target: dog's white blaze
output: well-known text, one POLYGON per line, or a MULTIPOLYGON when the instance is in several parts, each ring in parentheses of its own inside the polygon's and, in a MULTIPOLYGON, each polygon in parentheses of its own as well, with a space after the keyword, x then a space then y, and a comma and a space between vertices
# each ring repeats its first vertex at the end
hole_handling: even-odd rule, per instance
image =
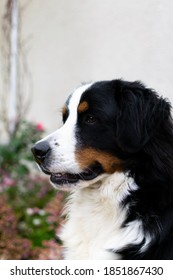
POLYGON ((91 85, 92 84, 88 84, 82 86, 74 91, 74 93, 72 94, 68 105, 69 115, 66 122, 65 123, 62 127, 42 140, 43 141, 47 140, 49 144, 51 149, 51 155, 49 159, 50 165, 48 170, 52 173, 66 172, 64 173, 78 173, 82 172, 75 158, 75 150, 77 142, 75 135, 76 131, 77 115, 77 108, 79 104, 82 95, 91 85))

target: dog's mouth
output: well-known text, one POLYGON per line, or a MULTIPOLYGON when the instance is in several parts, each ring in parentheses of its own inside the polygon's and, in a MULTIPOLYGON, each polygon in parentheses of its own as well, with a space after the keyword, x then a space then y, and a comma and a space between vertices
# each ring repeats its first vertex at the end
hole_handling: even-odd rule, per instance
POLYGON ((86 181, 92 180, 99 176, 99 175, 103 173, 103 169, 101 165, 100 164, 96 164, 92 166, 88 168, 87 168, 82 172, 78 174, 66 173, 52 173, 45 169, 41 167, 42 171, 48 175, 50 175, 50 178, 51 182, 57 185, 72 184, 77 183, 79 180, 86 181))

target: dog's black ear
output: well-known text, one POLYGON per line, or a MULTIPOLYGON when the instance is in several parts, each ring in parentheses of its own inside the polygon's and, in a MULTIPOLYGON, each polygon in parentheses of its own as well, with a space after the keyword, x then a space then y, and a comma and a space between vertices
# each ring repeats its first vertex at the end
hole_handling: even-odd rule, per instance
POLYGON ((122 150, 129 153, 133 153, 137 152, 142 149, 145 145, 151 138, 160 124, 166 118, 170 115, 170 104, 162 98, 157 95, 154 91, 146 88, 139 82, 129 83, 123 82, 121 81, 115 92, 116 101, 119 108, 119 113, 117 117, 116 126, 116 135, 117 143, 122 150))

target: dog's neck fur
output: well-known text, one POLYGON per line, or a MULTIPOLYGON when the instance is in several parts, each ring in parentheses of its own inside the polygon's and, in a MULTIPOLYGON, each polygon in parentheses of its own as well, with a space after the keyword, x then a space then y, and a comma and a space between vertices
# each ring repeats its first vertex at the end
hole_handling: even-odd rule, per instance
MULTIPOLYGON (((134 191, 138 188, 133 179, 126 174, 122 173, 115 173, 112 175, 107 177, 87 188, 78 189, 71 193, 65 209, 67 216, 67 221, 61 233, 61 238, 63 242, 65 250, 64 251, 64 255, 65 259, 121 259, 120 255, 115 253, 115 251, 120 249, 127 245, 140 243, 143 239, 143 234, 140 220, 136 220, 123 227, 122 226, 127 216, 128 206, 124 207, 121 205, 124 198, 128 195, 130 191, 134 191)), ((149 243, 149 238, 144 244, 143 248, 149 243)))

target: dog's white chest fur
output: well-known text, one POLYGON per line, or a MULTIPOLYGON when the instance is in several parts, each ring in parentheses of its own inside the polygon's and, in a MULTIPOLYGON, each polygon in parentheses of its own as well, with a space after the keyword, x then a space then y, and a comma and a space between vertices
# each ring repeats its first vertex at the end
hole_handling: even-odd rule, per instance
POLYGON ((111 250, 117 250, 132 242, 133 243, 140 242, 141 240, 138 235, 141 235, 140 222, 138 221, 128 224, 128 226, 124 228, 121 227, 126 217, 128 209, 121 206, 122 199, 128 195, 129 191, 137 189, 137 187, 133 180, 122 173, 115 173, 104 178, 100 181, 87 188, 79 189, 73 192, 70 197, 66 208, 67 214, 67 221, 60 236, 64 244, 65 249, 64 254, 65 259, 120 259, 119 255, 112 252, 111 250))

